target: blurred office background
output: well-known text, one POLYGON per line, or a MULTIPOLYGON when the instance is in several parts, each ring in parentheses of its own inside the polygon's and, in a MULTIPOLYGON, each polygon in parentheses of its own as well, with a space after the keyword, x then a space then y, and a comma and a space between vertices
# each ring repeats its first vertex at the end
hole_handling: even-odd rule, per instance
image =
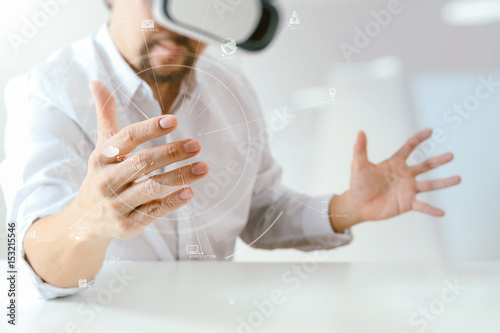
MULTIPOLYGON (((474 101, 476 87, 484 80, 500 81, 500 44, 496 41, 500 28, 500 1, 430 1, 332 0, 282 0, 277 2, 280 6, 282 18, 279 35, 272 47, 261 54, 249 55, 238 50, 233 59, 222 62, 241 68, 254 85, 265 113, 277 108, 298 109, 296 116, 283 131, 276 133, 271 143, 273 154, 284 169, 284 183, 293 189, 312 195, 340 193, 348 189, 352 149, 357 131, 362 129, 367 132, 369 157, 372 162, 379 162, 390 156, 415 132, 427 127, 441 130, 442 137, 427 143, 425 154, 435 155, 448 151, 455 152, 455 161, 425 175, 427 179, 460 174, 463 180, 459 187, 421 195, 421 199, 446 210, 446 216, 440 219, 413 212, 387 221, 365 223, 353 228, 355 239, 351 245, 332 251, 329 260, 354 262, 470 260, 491 260, 500 258, 500 248, 497 238, 500 233, 500 206, 498 157, 500 133, 495 127, 499 122, 500 87, 493 89, 487 98, 479 100, 468 117, 461 116, 452 122, 442 117, 455 105, 474 101), (299 24, 288 25, 292 17, 299 18, 299 24), (370 32, 360 37, 357 29, 370 32), (335 93, 334 102, 330 101, 332 87, 335 93), (384 17, 380 12, 392 14, 384 17)), ((101 1, 69 0, 60 5, 60 10, 26 43, 15 50, 7 37, 10 32, 19 32, 25 18, 31 18, 46 0, 31 0, 0 5, 0 17, 0 90, 3 91, 9 78, 41 62, 56 49, 90 33, 107 19, 107 10, 101 1)), ((247 248, 239 241, 235 261, 299 261, 307 254, 294 250, 265 251, 247 248)), ((5 248, 5 207, 0 199, 0 247, 5 248)), ((3 133, 5 125, 5 108, 2 97, 0 105, 1 136, 0 161, 3 157, 3 133)), ((221 50, 216 45, 208 51, 219 58, 221 50)), ((6 257, 3 249, 0 258, 6 257)))

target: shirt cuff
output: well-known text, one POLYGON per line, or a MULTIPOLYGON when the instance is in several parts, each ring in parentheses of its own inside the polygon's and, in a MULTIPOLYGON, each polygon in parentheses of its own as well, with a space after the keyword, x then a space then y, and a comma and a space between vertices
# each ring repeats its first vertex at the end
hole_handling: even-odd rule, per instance
POLYGON ((315 197, 308 200, 302 212, 302 227, 305 237, 313 244, 317 244, 324 248, 332 248, 348 244, 352 241, 353 237, 352 232, 350 228, 345 230, 341 233, 334 231, 329 218, 329 203, 333 195, 325 195, 323 196, 315 197))

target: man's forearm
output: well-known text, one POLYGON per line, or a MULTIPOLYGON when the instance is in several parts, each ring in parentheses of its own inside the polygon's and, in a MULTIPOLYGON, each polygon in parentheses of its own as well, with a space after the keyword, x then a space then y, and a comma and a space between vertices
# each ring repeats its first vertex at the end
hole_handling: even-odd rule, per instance
POLYGON ((343 232, 347 229, 359 223, 363 222, 356 207, 353 203, 350 191, 347 191, 341 195, 334 195, 330 201, 329 208, 329 216, 332 227, 335 232, 343 232))
MULTIPOLYGON (((78 286, 78 279, 84 279, 91 280, 99 270, 105 257, 106 250, 112 238, 100 238, 95 236, 91 230, 85 229, 85 219, 82 219, 82 214, 70 202, 60 213, 45 217, 33 223, 28 232, 35 231, 36 238, 25 238, 23 243, 27 259, 32 268, 44 281, 57 287, 65 288, 78 286), (81 226, 85 232, 78 235, 79 239, 69 238, 68 233, 72 226, 76 227, 81 226), (44 239, 50 239, 55 241, 41 241, 44 239)), ((79 228, 75 230, 83 230, 79 228)))

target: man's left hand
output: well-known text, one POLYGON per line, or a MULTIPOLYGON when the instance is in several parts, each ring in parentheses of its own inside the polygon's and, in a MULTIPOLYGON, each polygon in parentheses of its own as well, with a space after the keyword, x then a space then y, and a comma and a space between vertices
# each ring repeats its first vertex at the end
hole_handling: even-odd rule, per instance
POLYGON ((454 176, 442 179, 423 181, 417 181, 416 176, 449 162, 453 160, 453 153, 446 153, 426 160, 414 166, 410 166, 405 162, 417 146, 432 135, 432 129, 426 129, 414 135, 390 158, 378 164, 370 163, 367 156, 367 141, 365 133, 360 131, 355 145, 351 171, 350 190, 339 196, 334 196, 330 203, 330 220, 335 231, 341 232, 355 224, 365 221, 383 220, 399 215, 411 210, 418 211, 433 216, 439 217, 444 215, 444 211, 416 199, 418 193, 442 189, 459 184, 461 180, 459 176, 454 176))

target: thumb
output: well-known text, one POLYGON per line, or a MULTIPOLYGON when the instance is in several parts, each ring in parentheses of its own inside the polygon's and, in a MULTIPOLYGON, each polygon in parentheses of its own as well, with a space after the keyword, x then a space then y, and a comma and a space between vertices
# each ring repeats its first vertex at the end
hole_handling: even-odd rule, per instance
POLYGON ((365 134, 363 131, 359 131, 358 133, 356 142, 354 146, 354 149, 352 165, 353 169, 358 170, 359 170, 366 166, 371 162, 368 161, 367 152, 367 139, 365 134))
POLYGON ((97 142, 99 143, 116 134, 120 129, 116 111, 116 102, 112 93, 106 86, 105 84, 99 81, 91 81, 89 86, 95 102, 97 117, 97 125, 98 133, 97 142))

